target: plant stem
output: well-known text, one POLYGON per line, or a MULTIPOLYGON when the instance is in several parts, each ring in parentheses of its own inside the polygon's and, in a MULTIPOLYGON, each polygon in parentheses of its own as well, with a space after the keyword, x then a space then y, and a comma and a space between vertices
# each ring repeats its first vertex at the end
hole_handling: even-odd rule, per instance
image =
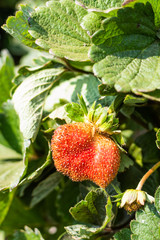
POLYGON ((105 236, 111 234, 113 234, 124 228, 128 227, 130 223, 130 221, 134 219, 135 217, 135 213, 132 213, 125 222, 117 226, 110 227, 106 227, 100 234, 100 236, 105 236))
POLYGON ((147 172, 142 178, 138 184, 137 188, 135 189, 137 190, 141 190, 144 184, 148 178, 156 169, 160 167, 160 161, 154 165, 151 169, 150 168, 148 172, 147 170, 147 172))

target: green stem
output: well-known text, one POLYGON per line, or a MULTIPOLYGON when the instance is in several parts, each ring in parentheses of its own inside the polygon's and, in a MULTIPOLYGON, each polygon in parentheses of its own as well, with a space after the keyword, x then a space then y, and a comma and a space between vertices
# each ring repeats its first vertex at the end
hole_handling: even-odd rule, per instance
POLYGON ((156 169, 160 167, 160 161, 154 165, 151 169, 150 168, 148 172, 147 170, 147 172, 142 178, 138 184, 137 188, 135 189, 137 190, 141 190, 144 184, 151 174, 156 171, 156 169))

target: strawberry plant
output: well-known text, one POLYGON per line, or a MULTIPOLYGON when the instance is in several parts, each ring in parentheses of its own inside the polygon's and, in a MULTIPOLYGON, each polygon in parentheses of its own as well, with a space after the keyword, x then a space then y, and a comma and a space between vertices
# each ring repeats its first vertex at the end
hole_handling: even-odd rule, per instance
POLYGON ((0 17, 2 37, 2 43, 0 57, 0 239, 17 240, 73 240, 108 240, 160 240, 160 171, 160 64, 160 0, 114 0, 110 1, 86 0, 55 0, 47 1, 37 0, 28 2, 21 1, 15 5, 16 12, 6 20, 5 10, 8 15, 12 12, 15 2, 6 1, 0 5, 3 10, 0 17))

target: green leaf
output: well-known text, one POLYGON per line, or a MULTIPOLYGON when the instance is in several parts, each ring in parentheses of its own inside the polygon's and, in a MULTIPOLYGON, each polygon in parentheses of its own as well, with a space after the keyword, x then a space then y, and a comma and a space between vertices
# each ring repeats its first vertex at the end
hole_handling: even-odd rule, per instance
POLYGON ((14 63, 12 58, 7 50, 3 50, 1 53, 0 62, 0 107, 1 109, 1 104, 7 100, 9 97, 10 99, 10 91, 12 87, 12 82, 11 82, 14 76, 14 63))
POLYGON ((41 119, 43 111, 44 102, 47 95, 55 80, 57 80, 62 73, 64 72, 64 68, 58 67, 60 68, 47 69, 36 72, 24 79, 24 80, 19 86, 16 90, 13 96, 13 100, 14 106, 19 116, 20 120, 20 126, 21 132, 22 132, 25 139, 30 139, 34 140, 38 132, 41 119))
POLYGON ((78 94, 79 103, 84 113, 84 115, 86 115, 87 117, 88 111, 88 110, 85 102, 83 96, 78 94))
POLYGON ((66 108, 68 105, 69 104, 66 104, 60 107, 58 107, 49 114, 49 118, 53 119, 54 120, 57 118, 63 120, 65 120, 67 124, 68 123, 72 120, 68 117, 67 113, 66 108))
POLYGON ((155 17, 154 15, 155 19, 155 22, 154 20, 155 25, 157 28, 157 30, 160 26, 160 20, 159 11, 158 11, 160 7, 159 0, 133 0, 135 1, 130 1, 129 4, 126 4, 125 7, 132 7, 137 3, 142 3, 146 4, 148 1, 152 6, 153 10, 155 17))
POLYGON ((86 72, 86 73, 89 72, 87 73, 92 73, 93 71, 92 72, 93 62, 89 61, 91 60, 80 62, 82 61, 75 61, 69 60, 67 61, 70 66, 75 70, 78 69, 76 70, 81 70, 82 72, 82 70, 86 72))
POLYGON ((91 105, 94 101, 98 100, 101 97, 98 91, 98 86, 100 82, 97 78, 90 74, 85 74, 77 76, 76 76, 72 73, 65 73, 59 81, 57 85, 53 86, 54 87, 51 91, 46 100, 44 108, 46 111, 50 111, 53 109, 54 105, 60 101, 60 99, 64 99, 68 101, 69 102, 79 102, 78 98, 78 94, 83 96, 85 102, 87 106, 91 105))
MULTIPOLYGON (((11 100, 9 100, 3 104, 3 114, 0 115, 0 126, 1 138, 0 138, 3 145, 1 145, 12 149, 19 153, 19 158, 21 154, 22 156, 23 150, 24 140, 19 128, 19 119, 17 114, 14 108, 13 104, 11 100)), ((3 159, 3 155, 4 153, 0 151, 2 153, 2 157, 0 159, 3 159)), ((4 158, 7 159, 7 156, 4 158)), ((8 154, 7 151, 6 154, 8 154)), ((0 155, 1 156, 1 154, 0 155)))
POLYGON ((131 240, 131 230, 126 228, 123 229, 114 235, 114 240, 131 240))
POLYGON ((65 227, 66 230, 69 235, 73 236, 74 239, 89 239, 93 236, 101 232, 112 219, 113 218, 112 207, 111 199, 110 198, 107 194, 104 189, 98 189, 90 191, 86 196, 85 199, 76 204, 74 207, 70 208, 70 212, 76 221, 82 222, 87 224, 79 224, 65 227))
POLYGON ((130 118, 133 113, 134 113, 135 109, 135 108, 136 107, 132 106, 123 105, 120 111, 121 111, 121 112, 125 117, 130 118))
POLYGON ((81 25, 83 28, 83 30, 84 28, 91 37, 95 32, 101 28, 101 26, 102 18, 95 13, 91 12, 92 13, 89 13, 85 16, 84 17, 82 21, 81 25))
POLYGON ((142 95, 144 97, 154 101, 160 101, 160 90, 158 89, 155 90, 150 92, 143 93, 139 94, 142 95))
POLYGON ((124 153, 121 153, 121 161, 120 165, 119 172, 124 172, 126 168, 130 168, 128 167, 133 166, 134 163, 132 159, 124 153))
POLYGON ((90 226, 79 224, 75 225, 65 227, 66 230, 69 235, 73 236, 73 239, 80 240, 91 239, 91 237, 97 233, 99 229, 99 227, 97 226, 90 227, 90 226))
POLYGON ((155 131, 149 131, 144 134, 143 134, 136 138, 135 143, 140 149, 139 150, 139 154, 141 151, 142 155, 143 162, 155 162, 159 161, 160 155, 160 151, 157 149, 155 141, 156 141, 155 131))
MULTIPOLYGON (((20 181, 19 185, 28 184, 33 181, 41 175, 45 168, 47 168, 51 163, 51 159, 50 161, 49 155, 46 160, 43 164, 39 166, 35 169, 33 171, 33 168, 31 174, 29 171, 29 173, 27 172, 23 179, 20 181)), ((40 162, 40 159, 38 159, 39 162, 37 164, 40 162)), ((50 153, 49 154, 50 156, 50 153)))
POLYGON ((69 211, 70 207, 75 205, 77 202, 77 196, 79 196, 79 183, 71 181, 72 180, 67 180, 63 185, 62 187, 62 183, 60 189, 58 189, 56 201, 55 205, 57 210, 57 212, 58 216, 62 219, 60 221, 64 223, 64 225, 67 225, 75 223, 75 222, 72 217, 69 211))
POLYGON ((35 44, 35 41, 33 37, 29 34, 28 29, 29 31, 29 26, 28 19, 30 18, 30 14, 33 10, 33 9, 26 5, 21 5, 20 9, 21 10, 17 12, 15 17, 13 16, 9 17, 6 22, 6 24, 1 27, 6 31, 6 32, 10 34, 15 38, 24 44, 30 47, 36 48, 40 49, 40 47, 35 44))
MULTIPOLYGON (((27 3, 29 6, 33 7, 37 7, 41 5, 44 5, 45 2, 47 2, 47 0, 37 0, 31 1, 33 0, 28 0, 27 3)), ((20 3, 21 4, 26 4, 26 1, 25 0, 21 0, 20 3)))
POLYGON ((3 107, 4 113, 0 115, 0 190, 9 188, 13 189, 12 188, 16 187, 26 170, 27 164, 26 153, 26 149, 29 145, 29 142, 24 142, 23 137, 20 131, 19 126, 19 119, 11 101, 7 101, 9 102, 4 103, 3 107))
POLYGON ((124 104, 130 106, 140 106, 144 105, 147 101, 147 99, 142 97, 139 97, 131 95, 127 94, 129 95, 126 95, 124 100, 124 104))
POLYGON ((32 207, 34 206, 42 200, 54 190, 60 182, 62 177, 62 175, 60 173, 56 172, 50 175, 45 179, 38 184, 34 189, 32 193, 32 199, 30 205, 32 207))
POLYGON ((33 230, 26 226, 25 225, 25 230, 21 230, 14 233, 14 237, 10 240, 44 240, 44 239, 41 234, 37 228, 33 231, 33 230))
POLYGON ((21 192, 20 195, 22 196, 26 187, 28 187, 28 185, 40 176, 47 167, 53 163, 51 159, 51 154, 50 145, 49 148, 49 152, 48 149, 48 144, 46 140, 44 138, 42 133, 40 131, 39 134, 35 143, 35 145, 31 145, 31 148, 36 145, 37 147, 37 142, 39 143, 39 146, 38 146, 44 154, 44 156, 40 157, 33 155, 37 153, 31 151, 27 154, 31 155, 28 163, 28 167, 25 175, 19 184, 21 188, 21 192))
POLYGON ((121 108, 123 104, 124 98, 124 94, 118 94, 113 100, 112 104, 110 105, 109 110, 110 111, 114 113, 114 112, 117 113, 118 113, 121 108))
POLYGON ((8 234, 12 234, 16 230, 21 229, 26 225, 33 228, 39 226, 44 226, 45 222, 44 221, 37 210, 30 209, 21 201, 17 198, 15 197, 13 200, 7 215, 1 226, 1 229, 5 231, 8 234))
POLYGON ((160 186, 159 186, 155 193, 155 206, 158 212, 160 212, 160 186))
POLYGON ((74 240, 74 237, 73 239, 71 235, 70 235, 65 232, 66 233, 64 233, 57 239, 60 240, 74 240))
POLYGON ((107 224, 108 223, 109 223, 112 217, 112 204, 110 199, 107 195, 105 191, 102 189, 98 189, 94 191, 90 191, 85 198, 85 200, 83 200, 76 204, 74 207, 70 208, 70 212, 74 218, 76 220, 80 222, 88 223, 101 226, 101 229, 104 229, 107 224))
POLYGON ((138 94, 150 92, 160 88, 159 75, 160 77, 159 66, 159 53, 160 49, 156 34, 156 27, 154 24, 154 13, 150 3, 142 4, 144 3, 136 3, 133 8, 125 8, 118 10, 117 17, 112 17, 105 20, 103 26, 105 30, 101 30, 94 34, 93 39, 94 46, 91 47, 90 56, 96 63, 93 68, 95 74, 102 79, 103 84, 106 84, 108 88, 115 88, 119 92, 128 92, 132 91, 133 93, 138 94))
POLYGON ((160 130, 159 128, 156 134, 156 139, 157 137, 156 143, 158 148, 160 149, 160 130))
POLYGON ((132 239, 135 240, 158 240, 160 236, 159 235, 160 216, 153 205, 149 204, 146 204, 144 208, 144 210, 140 210, 137 212, 136 213, 136 220, 132 220, 131 223, 131 231, 133 232, 132 239))
MULTIPOLYGON (((42 70, 53 68, 63 67, 63 65, 53 60, 48 57, 49 58, 46 58, 42 56, 41 55, 41 59, 40 56, 38 59, 34 59, 34 61, 36 65, 32 66, 27 66, 29 65, 21 67, 20 67, 18 71, 18 75, 14 78, 14 82, 16 85, 20 85, 21 82, 25 80, 24 79, 30 76, 30 75, 39 71, 42 70)), ((32 50, 33 52, 37 50, 32 50)))
POLYGON ((21 160, 18 160, 0 160, 0 190, 6 189, 8 188, 12 189, 16 187, 18 184, 23 175, 24 175, 26 167, 25 160, 25 159, 21 160))
POLYGON ((137 145, 134 143, 133 142, 130 146, 129 150, 129 154, 135 159, 136 163, 140 165, 141 166, 143 166, 143 161, 142 148, 137 145))
POLYGON ((5 240, 5 232, 0 230, 0 238, 1 240, 5 240))
POLYGON ((0 225, 1 225, 5 218, 8 212, 14 196, 15 191, 10 192, 8 191, 2 192, 4 191, 0 192, 0 225))
POLYGON ((108 185, 105 190, 106 190, 107 193, 111 196, 118 195, 116 194, 121 194, 122 193, 120 187, 120 183, 117 179, 117 177, 111 182, 112 183, 108 185))
POLYGON ((59 1, 51 1, 46 4, 46 6, 40 7, 36 9, 31 14, 29 21, 30 28, 29 32, 35 40, 36 44, 45 50, 50 52, 51 54, 56 55, 60 57, 65 57, 70 60, 83 61, 88 60, 88 52, 90 44, 90 38, 87 33, 80 25, 82 19, 87 13, 87 11, 79 5, 76 4, 70 0, 63 0, 59 1))
POLYGON ((86 6, 88 8, 97 8, 103 10, 107 10, 105 9, 116 7, 120 7, 123 2, 123 0, 99 0, 101 1, 97 0, 79 0, 80 3, 84 4, 84 6, 86 6))
POLYGON ((99 88, 99 91, 102 96, 108 96, 113 95, 113 96, 117 94, 116 90, 115 90, 114 86, 110 85, 102 84, 100 84, 98 88, 99 88))
POLYGON ((15 17, 9 17, 5 25, 3 25, 3 29, 27 46, 34 48, 42 49, 60 57, 65 57, 72 60, 82 61, 89 60, 88 56, 88 52, 90 44, 90 38, 85 30, 81 26, 80 24, 83 18, 88 12, 84 8, 70 0, 62 0, 60 1, 52 1, 48 2, 45 6, 37 8, 34 10, 27 6, 22 5, 20 11, 17 12, 15 17))
POLYGON ((67 116, 73 121, 79 122, 83 122, 84 120, 84 113, 81 107, 78 103, 68 103, 70 104, 66 104, 65 109, 67 113, 67 116))
MULTIPOLYGON (((125 148, 124 150, 122 146, 126 145, 125 144, 124 139, 121 133, 121 132, 116 133, 118 134, 114 134, 112 135, 113 139, 116 143, 121 151, 126 153, 125 148)), ((118 123, 118 119, 116 123, 116 120, 114 124, 114 121, 113 123, 111 122, 113 125, 113 130, 117 129, 119 121, 118 123)))

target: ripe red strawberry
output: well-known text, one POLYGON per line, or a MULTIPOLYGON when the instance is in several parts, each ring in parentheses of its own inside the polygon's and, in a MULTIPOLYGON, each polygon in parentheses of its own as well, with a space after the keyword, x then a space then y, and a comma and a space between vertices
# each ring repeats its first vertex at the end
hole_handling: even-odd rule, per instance
POLYGON ((55 166, 57 170, 70 177, 73 181, 77 181, 90 180, 94 182, 101 187, 104 188, 114 179, 118 172, 120 164, 120 153, 118 147, 112 139, 106 135, 99 133, 96 129, 93 124, 89 123, 79 122, 77 123, 66 124, 57 128, 53 134, 51 143, 52 155, 54 162, 55 166))

